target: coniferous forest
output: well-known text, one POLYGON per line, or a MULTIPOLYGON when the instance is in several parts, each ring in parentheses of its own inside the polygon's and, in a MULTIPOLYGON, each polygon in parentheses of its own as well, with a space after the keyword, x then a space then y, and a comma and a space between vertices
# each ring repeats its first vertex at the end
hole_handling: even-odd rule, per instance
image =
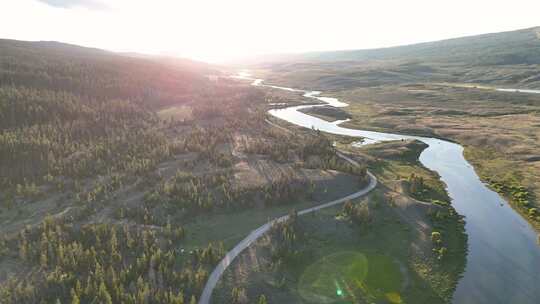
POLYGON ((213 267, 223 256, 227 249, 222 240, 192 243, 194 232, 185 227, 200 217, 238 210, 269 208, 311 198, 318 182, 309 176, 335 170, 353 176, 355 181, 365 181, 365 168, 356 168, 337 157, 331 141, 322 134, 307 131, 287 134, 265 123, 268 96, 260 90, 222 76, 216 81, 207 76, 222 73, 207 64, 178 60, 173 62, 156 58, 136 58, 104 51, 51 42, 27 42, 0 40, 0 220, 5 224, 0 235, 0 297, 3 303, 195 303, 213 267), (165 116, 161 113, 188 108, 187 115, 165 116), (264 167, 264 178, 242 177, 261 172, 264 167))

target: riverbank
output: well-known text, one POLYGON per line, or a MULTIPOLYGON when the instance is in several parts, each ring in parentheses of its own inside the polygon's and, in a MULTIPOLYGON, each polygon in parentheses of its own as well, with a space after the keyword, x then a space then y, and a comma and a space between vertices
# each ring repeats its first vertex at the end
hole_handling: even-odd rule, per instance
MULTIPOLYGON (((537 191, 530 191, 531 187, 523 186, 530 183, 532 176, 525 177, 524 173, 535 174, 522 169, 522 165, 515 161, 510 160, 492 149, 467 146, 464 152, 465 157, 473 164, 480 177, 489 187, 503 196, 509 202, 513 209, 517 212, 531 224, 535 228, 538 233, 539 247, 540 245, 540 212, 537 191)), ((536 184, 533 188, 536 190, 537 186, 536 184)))
MULTIPOLYGON (((512 207, 540 233, 540 177, 536 172, 540 172, 540 158, 537 133, 540 122, 540 95, 516 90, 498 90, 494 87, 479 86, 467 84, 434 83, 359 89, 331 93, 337 97, 351 101, 350 106, 339 111, 345 110, 352 117, 340 126, 349 128, 437 138, 460 143, 464 146, 466 159, 473 164, 481 180, 507 199, 512 207), (508 98, 518 96, 519 100, 508 98), (443 102, 449 100, 453 103, 443 102)), ((315 108, 301 109, 301 111, 330 122, 338 119, 330 112, 316 113, 315 108)))
POLYGON ((464 145, 466 158, 473 164, 483 182, 491 186, 495 183, 517 188, 525 188, 529 194, 526 205, 518 203, 509 190, 497 191, 506 197, 514 208, 540 233, 540 219, 534 208, 539 209, 540 185, 540 153, 538 133, 540 124, 540 95, 476 88, 470 85, 466 87, 435 84, 419 84, 412 85, 336 92, 335 95, 351 101, 351 106, 346 109, 354 118, 342 125, 353 128, 366 128, 386 132, 394 132, 451 139, 464 145))

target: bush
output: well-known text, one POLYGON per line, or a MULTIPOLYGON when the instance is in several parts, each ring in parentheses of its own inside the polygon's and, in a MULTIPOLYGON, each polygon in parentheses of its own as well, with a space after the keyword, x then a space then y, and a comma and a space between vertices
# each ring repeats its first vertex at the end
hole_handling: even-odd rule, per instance
POLYGON ((437 243, 437 244, 441 242, 441 236, 440 232, 434 231, 431 234, 431 239, 433 243, 437 243))

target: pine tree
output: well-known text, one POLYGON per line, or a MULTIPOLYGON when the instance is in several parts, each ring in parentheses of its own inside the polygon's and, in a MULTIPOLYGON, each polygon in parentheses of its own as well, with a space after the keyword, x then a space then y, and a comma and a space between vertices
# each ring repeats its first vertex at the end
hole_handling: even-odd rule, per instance
POLYGON ((266 297, 263 293, 262 295, 260 295, 258 302, 258 304, 268 304, 266 297))
POLYGON ((24 230, 21 233, 20 237, 19 250, 19 256, 23 261, 27 261, 29 257, 29 247, 24 230))
POLYGON ((71 304, 80 304, 80 299, 76 291, 72 287, 71 291, 71 295, 72 301, 71 299, 71 304))
POLYGON ((48 262, 47 251, 42 251, 40 255, 40 266, 44 269, 46 269, 48 265, 48 262))
POLYGON ((0 237, 0 258, 1 258, 6 255, 9 251, 9 247, 8 249, 7 244, 4 236, 0 237))
POLYGON ((98 291, 98 293, 96 299, 96 303, 107 304, 112 304, 112 299, 103 281, 100 285, 98 291))

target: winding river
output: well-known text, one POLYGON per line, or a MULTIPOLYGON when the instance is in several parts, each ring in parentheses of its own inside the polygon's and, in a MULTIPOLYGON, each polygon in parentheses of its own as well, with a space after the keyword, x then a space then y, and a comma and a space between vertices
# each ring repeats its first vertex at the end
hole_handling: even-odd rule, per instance
MULTIPOLYGON (((453 303, 468 304, 520 303, 525 304, 540 303, 540 247, 537 243, 537 235, 533 228, 498 194, 490 189, 479 179, 474 169, 463 156, 463 149, 461 145, 440 139, 367 131, 346 128, 339 126, 343 121, 329 122, 303 113, 297 110, 321 105, 303 105, 268 111, 271 115, 302 127, 318 129, 329 133, 364 138, 363 145, 386 140, 416 139, 430 145, 420 154, 420 162, 426 167, 438 173, 446 184, 454 208, 467 219, 465 227, 468 235, 468 247, 467 266, 454 294, 453 303)), ((300 90, 263 84, 263 80, 255 79, 252 84, 258 86, 262 86, 291 91, 303 92, 305 97, 314 98, 334 107, 344 107, 348 105, 335 98, 320 96, 321 92, 300 90)), ((504 89, 506 91, 528 93, 540 93, 539 91, 504 89)), ((238 78, 248 78, 245 74, 238 78)))

